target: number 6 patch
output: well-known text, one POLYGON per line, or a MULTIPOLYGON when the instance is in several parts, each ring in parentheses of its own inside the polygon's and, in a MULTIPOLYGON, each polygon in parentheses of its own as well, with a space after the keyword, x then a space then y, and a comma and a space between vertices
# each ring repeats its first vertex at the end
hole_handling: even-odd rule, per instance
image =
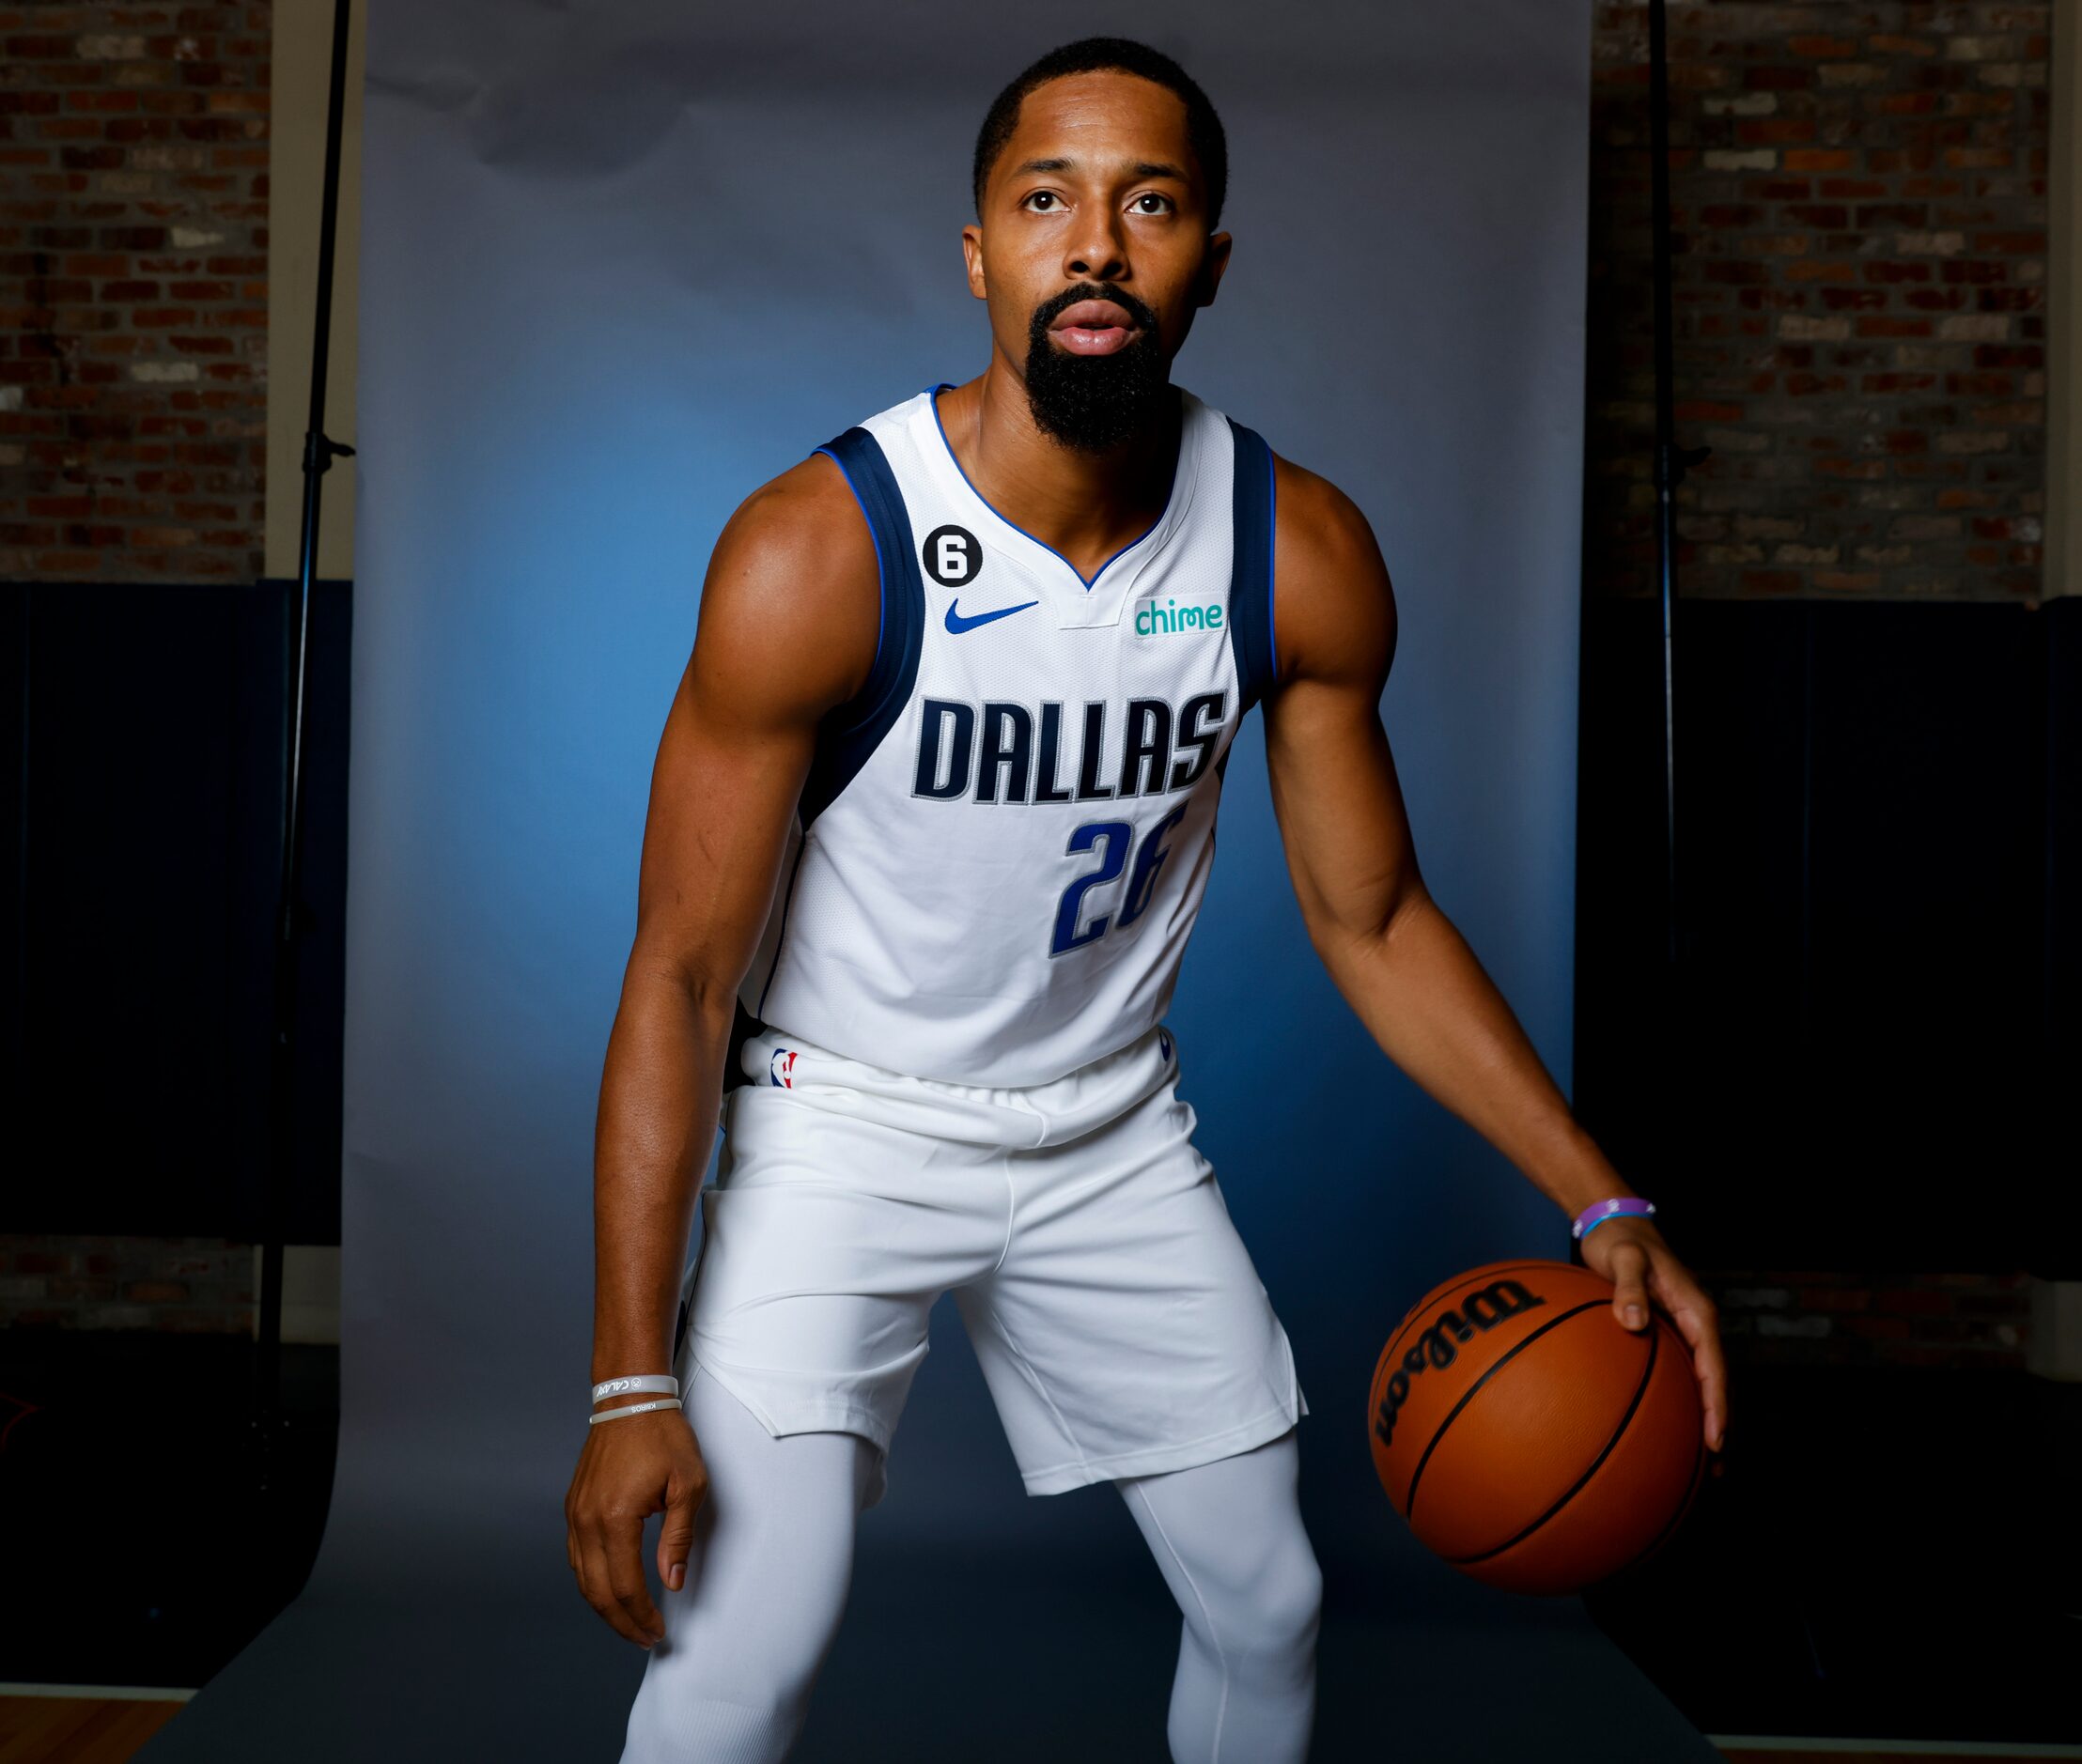
POLYGON ((923 549, 923 562, 927 572, 941 585, 958 587, 968 584, 978 573, 982 560, 981 545, 976 536, 961 526, 949 524, 939 527, 926 537, 923 549))

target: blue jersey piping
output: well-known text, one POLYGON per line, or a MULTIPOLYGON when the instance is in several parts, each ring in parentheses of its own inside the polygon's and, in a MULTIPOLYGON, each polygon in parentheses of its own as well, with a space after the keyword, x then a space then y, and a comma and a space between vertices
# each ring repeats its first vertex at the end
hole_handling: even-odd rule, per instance
POLYGON ((1110 556, 1088 580, 1060 551, 1006 517, 986 499, 969 477, 948 441, 938 410, 937 395, 940 390, 952 389, 953 382, 939 382, 924 389, 940 441, 949 460, 979 503, 1006 526, 1059 558, 1089 592, 1111 564, 1153 535, 1169 518, 1177 494, 1180 463, 1185 450, 1184 413, 1182 409, 1178 448, 1173 463, 1173 474, 1164 510, 1148 529, 1110 556))

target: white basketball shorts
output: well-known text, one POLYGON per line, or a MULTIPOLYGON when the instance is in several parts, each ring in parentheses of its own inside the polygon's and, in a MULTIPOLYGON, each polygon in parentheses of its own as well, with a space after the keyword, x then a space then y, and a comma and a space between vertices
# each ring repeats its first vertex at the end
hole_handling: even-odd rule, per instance
POLYGON ((726 1094, 718 1177, 701 1191, 704 1235, 691 1272, 676 1369, 683 1384, 709 1375, 738 1398, 772 1435, 818 1431, 857 1432, 878 1447, 867 1506, 886 1492, 886 1456, 914 1373, 927 1352, 927 1315, 940 1293, 953 1290, 1029 1494, 1051 1494, 1101 1479, 1172 1471, 1238 1453, 1284 1432, 1306 1411, 1287 1338, 1231 1219, 1211 1166, 1191 1144, 1196 1114, 1176 1093, 1175 1044, 1162 1028, 1053 1083, 1006 1090, 917 1078, 834 1055, 776 1031, 750 1037, 741 1057, 750 1082, 726 1094))

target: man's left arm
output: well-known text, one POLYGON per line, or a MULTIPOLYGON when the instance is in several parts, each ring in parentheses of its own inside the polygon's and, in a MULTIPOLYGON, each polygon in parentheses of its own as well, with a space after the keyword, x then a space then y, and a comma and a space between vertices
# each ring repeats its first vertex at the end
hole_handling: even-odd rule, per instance
MULTIPOLYGON (((1276 459, 1276 682, 1263 703, 1271 795, 1294 886, 1312 942, 1341 992, 1390 1058, 1438 1102, 1475 1127, 1570 1217, 1593 1201, 1633 1193, 1580 1125, 1508 1005, 1455 927, 1428 894, 1418 869, 1403 799, 1378 706, 1396 644, 1392 586, 1369 523, 1352 502, 1324 478, 1276 459)), ((1719 1450, 1726 1422, 1726 1375, 1714 1306, 1648 1219, 1622 1215, 1600 1225, 1581 1241, 1585 1263, 1615 1283, 1614 1312, 1627 1328, 1646 1328, 1650 1295, 1670 1314, 1690 1346, 1702 1395, 1706 1444, 1719 1450)))

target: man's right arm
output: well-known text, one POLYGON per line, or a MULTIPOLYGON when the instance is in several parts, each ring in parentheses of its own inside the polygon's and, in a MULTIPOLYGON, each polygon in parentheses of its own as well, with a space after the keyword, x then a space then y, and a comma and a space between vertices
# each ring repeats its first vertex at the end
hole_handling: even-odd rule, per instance
MULTIPOLYGON (((816 454, 751 496, 726 525, 710 558, 692 653, 668 715, 654 767, 639 877, 637 928, 604 1063, 596 1135, 595 1201, 596 1300, 592 1380, 666 1369, 698 1184, 715 1138, 735 999, 769 916, 789 828, 823 715, 857 693, 872 667, 879 630, 879 576, 870 533, 836 463, 816 454)), ((568 1555, 584 1595, 617 1632, 645 1646, 662 1632, 640 1561, 644 1518, 666 1509, 657 1565, 668 1586, 680 1579, 706 1479, 692 1433, 676 1408, 591 1428, 567 1501, 568 1555)))

